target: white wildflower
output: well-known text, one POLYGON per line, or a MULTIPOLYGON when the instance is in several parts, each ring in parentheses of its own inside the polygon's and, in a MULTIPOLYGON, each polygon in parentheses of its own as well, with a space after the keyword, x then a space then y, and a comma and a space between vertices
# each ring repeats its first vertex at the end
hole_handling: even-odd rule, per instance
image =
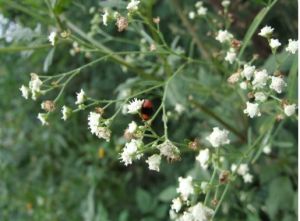
POLYGON ((250 118, 254 118, 256 116, 261 116, 261 114, 258 106, 260 106, 256 103, 252 103, 248 102, 245 104, 247 105, 245 110, 244 108, 244 113, 248 115, 250 118))
POLYGON ((137 125, 136 122, 132 121, 128 126, 128 132, 133 134, 137 129, 137 125))
POLYGON ((84 92, 82 88, 78 94, 77 92, 77 99, 75 103, 76 104, 78 105, 84 103, 84 102, 86 98, 85 92, 84 92))
POLYGON ((233 63, 236 59, 236 55, 237 57, 235 50, 232 48, 230 48, 230 49, 226 54, 225 60, 229 62, 230 64, 234 64, 233 63))
POLYGON ((188 14, 189 19, 193 20, 193 18, 194 20, 196 15, 194 11, 190 11, 188 14))
POLYGON ((139 112, 143 104, 144 100, 140 100, 136 98, 130 102, 129 103, 128 105, 127 103, 127 113, 134 114, 135 114, 139 112))
POLYGON ((263 147, 263 153, 266 153, 264 154, 269 155, 271 152, 271 146, 269 145, 267 145, 263 147))
POLYGON ((107 142, 110 140, 111 132, 108 128, 100 125, 101 114, 99 113, 94 112, 90 112, 88 118, 88 125, 90 130, 92 134, 96 135, 97 137, 101 139, 102 138, 106 140, 107 142))
POLYGON ((216 37, 216 40, 220 42, 221 43, 225 43, 223 42, 230 41, 233 37, 233 35, 226 30, 219 30, 216 37))
POLYGON ((226 8, 230 5, 230 1, 228 0, 223 0, 221 3, 224 8, 226 8))
POLYGON ((199 16, 203 16, 207 14, 207 8, 202 6, 198 8, 197 13, 199 16))
POLYGON ((121 160, 124 164, 126 166, 130 164, 132 164, 132 160, 136 158, 137 156, 137 152, 140 147, 141 147, 143 141, 139 140, 132 139, 129 143, 126 143, 122 153, 121 154, 121 160))
POLYGON ((179 212, 182 207, 182 202, 180 198, 181 197, 178 197, 172 200, 172 202, 171 209, 175 211, 177 213, 179 212))
POLYGON ((298 40, 295 40, 289 39, 289 42, 287 48, 286 46, 286 51, 292 53, 290 54, 295 54, 297 52, 298 48, 298 40))
POLYGON ((65 122, 67 120, 71 113, 71 109, 64 105, 62 108, 61 113, 62 111, 62 118, 65 122))
POLYGON ((109 13, 108 9, 104 9, 104 14, 102 16, 102 21, 103 25, 107 26, 108 23, 109 13))
POLYGON ((206 139, 210 142, 213 147, 218 147, 223 145, 228 144, 230 143, 230 139, 229 141, 228 136, 229 132, 226 130, 221 130, 217 127, 215 127, 214 126, 213 131, 206 139))
POLYGON ((127 8, 127 10, 130 11, 134 11, 138 10, 138 6, 140 3, 141 2, 136 0, 132 0, 128 3, 127 8))
POLYGON ((185 108, 182 104, 176 103, 175 106, 175 111, 179 114, 183 113, 185 109, 185 108))
POLYGON ((198 1, 195 3, 195 7, 198 8, 202 7, 203 6, 203 2, 202 1, 198 1))
POLYGON ((246 90, 247 88, 247 82, 244 81, 239 84, 239 85, 242 90, 246 90))
POLYGON ((263 102, 267 100, 267 97, 265 93, 261 92, 257 92, 254 94, 255 100, 255 101, 259 102, 263 102))
POLYGON ((180 221, 194 221, 194 217, 193 216, 190 212, 184 211, 183 215, 180 217, 180 221))
POLYGON ((254 89, 261 88, 262 88, 267 84, 268 76, 267 70, 264 69, 260 71, 255 71, 254 74, 254 78, 252 82, 254 89))
POLYGON ((288 116, 293 116, 291 115, 295 114, 296 110, 296 104, 292 104, 290 105, 284 105, 284 113, 288 116))
POLYGON ((194 188, 192 182, 193 182, 193 178, 190 176, 189 176, 185 178, 181 177, 178 178, 179 183, 179 187, 176 189, 177 193, 180 193, 182 197, 182 199, 186 201, 191 194, 194 194, 194 188))
POLYGON ((271 48, 275 50, 276 49, 280 46, 281 46, 281 44, 278 39, 272 39, 274 38, 271 39, 269 44, 271 48))
POLYGON ((54 46, 56 42, 57 34, 57 33, 53 31, 53 32, 50 33, 48 37, 48 39, 51 45, 54 46))
POLYGON ((237 174, 241 175, 242 176, 246 175, 249 171, 249 168, 247 164, 240 164, 238 168, 237 169, 237 174))
POLYGON ((231 170, 234 174, 235 173, 237 169, 237 165, 236 164, 232 164, 231 166, 231 170))
POLYGON ((146 164, 147 162, 150 170, 154 170, 158 172, 160 171, 161 156, 157 154, 155 154, 149 157, 148 158, 146 161, 146 164))
POLYGON ((48 114, 43 113, 39 113, 37 118, 41 121, 42 125, 48 125, 49 124, 47 120, 48 120, 48 114))
POLYGON ((273 28, 269 26, 264 26, 266 27, 263 27, 258 35, 260 35, 260 36, 268 38, 269 37, 272 35, 274 29, 273 28))
POLYGON ((280 77, 276 77, 272 76, 271 79, 271 81, 270 88, 274 90, 278 93, 282 93, 283 90, 287 85, 284 80, 280 77))
POLYGON ((247 65, 248 64, 244 65, 244 68, 242 72, 241 71, 241 76, 247 79, 247 80, 251 80, 252 76, 253 77, 255 70, 255 66, 247 65))
POLYGON ((29 88, 30 88, 32 93, 35 92, 40 92, 40 88, 42 85, 44 83, 40 80, 38 75, 34 73, 31 73, 31 81, 29 83, 29 88))
POLYGON ((208 165, 209 157, 209 149, 207 148, 203 150, 200 150, 198 156, 197 155, 196 159, 200 164, 203 169, 207 169, 208 165))
POLYGON ((252 175, 248 173, 247 172, 244 176, 243 174, 243 179, 245 183, 252 183, 253 181, 253 175, 252 175))
POLYGON ((21 91, 22 95, 25 99, 28 99, 30 91, 29 88, 23 85, 22 85, 19 90, 21 91))
POLYGON ((178 159, 179 155, 179 150, 171 141, 167 140, 166 141, 156 147, 160 150, 161 155, 164 156, 169 159, 174 160, 178 159))
POLYGON ((205 206, 201 203, 200 202, 195 205, 189 208, 189 210, 191 213, 193 217, 193 221, 207 221, 211 220, 211 218, 214 213, 215 212, 211 209, 205 206))

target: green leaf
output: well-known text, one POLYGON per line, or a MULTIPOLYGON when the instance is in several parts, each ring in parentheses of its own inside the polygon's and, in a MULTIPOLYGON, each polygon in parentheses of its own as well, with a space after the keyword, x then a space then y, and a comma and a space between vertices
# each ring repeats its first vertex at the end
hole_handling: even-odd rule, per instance
POLYGON ((288 79, 287 84, 288 82, 288 99, 292 100, 296 100, 297 98, 297 93, 298 79, 297 81, 298 73, 298 56, 294 56, 293 63, 289 73, 288 79))
POLYGON ((158 199, 164 202, 170 202, 176 195, 176 187, 172 186, 170 186, 168 187, 161 192, 158 197, 158 199))
POLYGON ((138 190, 136 192, 136 199, 137 205, 141 212, 143 213, 147 213, 153 210, 156 205, 154 204, 156 204, 150 194, 144 190, 140 188, 138 188, 138 190))

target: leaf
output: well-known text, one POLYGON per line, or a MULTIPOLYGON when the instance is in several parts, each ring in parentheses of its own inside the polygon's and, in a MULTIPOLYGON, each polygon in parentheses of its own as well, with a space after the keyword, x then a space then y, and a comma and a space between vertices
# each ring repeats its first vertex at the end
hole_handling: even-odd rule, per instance
POLYGON ((140 188, 136 191, 136 199, 137 205, 141 212, 143 213, 147 213, 153 210, 155 206, 155 203, 150 194, 144 190, 140 188))
POLYGON ((51 65, 53 61, 53 57, 55 49, 56 48, 51 48, 46 57, 44 61, 43 68, 43 72, 48 72, 48 70, 51 65))
POLYGON ((168 187, 161 192, 158 197, 158 199, 164 202, 170 202, 176 195, 176 187, 172 186, 170 186, 168 187))
POLYGON ((298 73, 298 56, 294 56, 294 57, 291 69, 290 70, 287 83, 288 83, 288 90, 287 95, 288 93, 288 99, 293 100, 297 99, 297 93, 298 79, 297 81, 298 73))
POLYGON ((257 15, 254 19, 246 33, 246 34, 243 40, 243 43, 238 56, 239 60, 241 58, 244 52, 244 51, 250 42, 251 39, 254 34, 262 21, 267 14, 273 6, 278 0, 274 0, 269 6, 263 8, 257 15))

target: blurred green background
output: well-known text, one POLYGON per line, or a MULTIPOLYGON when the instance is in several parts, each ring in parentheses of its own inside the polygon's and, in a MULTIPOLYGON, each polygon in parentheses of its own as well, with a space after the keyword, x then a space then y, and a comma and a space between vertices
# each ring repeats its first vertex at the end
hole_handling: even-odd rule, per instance
MULTIPOLYGON (((200 168, 194 162, 195 153, 187 154, 182 161, 171 164, 163 163, 160 173, 149 171, 145 163, 137 162, 125 168, 116 157, 121 147, 123 130, 132 119, 122 116, 114 124, 113 142, 108 143, 103 142, 90 134, 87 127, 87 112, 81 112, 66 122, 61 122, 59 113, 52 119, 49 127, 43 127, 37 119, 37 114, 40 110, 40 102, 26 101, 20 95, 19 87, 29 81, 29 73, 52 74, 68 71, 87 63, 93 59, 95 55, 88 59, 83 52, 72 57, 69 53, 71 42, 60 43, 54 50, 49 46, 34 50, 21 51, 19 47, 25 47, 46 44, 49 31, 54 24, 44 1, 28 0, 16 1, 0 0, 0 13, 10 20, 34 30, 39 22, 41 27, 39 34, 20 32, 12 42, 7 42, 4 37, 0 38, 0 218, 4 221, 60 221, 64 220, 105 221, 141 221, 168 220, 169 203, 174 196, 178 177, 190 173, 202 179, 208 178, 207 172, 199 172, 200 168), (2 48, 18 48, 11 50, 2 48)), ((220 214, 215 220, 280 221, 294 221, 297 216, 297 127, 295 120, 286 120, 272 144, 272 154, 268 156, 262 155, 253 167, 255 182, 247 186, 237 182, 226 198, 220 214)), ((87 69, 67 87, 61 104, 73 105, 76 92, 83 87, 91 96, 109 98, 118 96, 117 88, 121 83, 125 88, 131 85, 125 80, 130 78, 135 79, 134 73, 124 73, 118 65, 106 61, 87 69)), ((180 79, 173 85, 175 93, 181 87, 190 86, 187 94, 170 95, 170 106, 179 101, 187 105, 187 99, 184 95, 202 93, 200 100, 212 105, 216 111, 230 118, 230 114, 222 111, 229 110, 233 106, 240 107, 239 103, 233 104, 230 99, 234 98, 228 90, 221 87, 215 90, 216 97, 226 95, 225 101, 221 108, 209 99, 212 93, 211 89, 225 79, 215 75, 205 76, 203 67, 191 67, 202 85, 191 85, 190 79, 180 79)), ((191 41, 189 33, 182 31, 180 21, 170 0, 148 0, 145 7, 153 7, 152 16, 160 16, 162 31, 170 45, 178 37, 178 44, 183 48, 189 48, 191 41)), ((264 20, 263 24, 269 24, 275 28, 277 37, 284 43, 290 38, 297 38, 297 0, 280 0, 264 20)), ((197 136, 204 130, 208 131, 215 122, 194 108, 180 116, 174 117, 170 124, 171 136, 176 140, 191 139, 197 136)), ((89 13, 89 8, 93 6, 97 8, 102 4, 119 1, 70 0, 58 0, 56 10, 67 17, 71 18, 73 23, 88 31, 92 17, 89 13)), ((231 10, 235 20, 232 29, 238 39, 242 39, 247 28, 264 4, 261 0, 245 1, 237 0, 232 2, 231 10)), ((269 56, 267 43, 255 36, 246 54, 250 58, 252 53, 258 53, 261 58, 261 65, 271 68, 275 59, 269 56)), ((131 33, 118 33, 114 28, 106 28, 111 35, 123 38, 132 38, 131 33)), ((288 75, 291 65, 297 63, 297 56, 289 59, 283 68, 284 73, 288 75)), ((110 46, 119 50, 134 49, 124 44, 111 42, 110 46)), ((217 12, 220 1, 205 1, 211 10, 217 12)), ((185 12, 192 8, 195 1, 181 1, 182 7, 185 12)), ((292 100, 297 100, 297 84, 290 92, 292 100)), ((197 28, 199 36, 206 32, 203 21, 197 28)), ((254 128, 258 128, 270 119, 258 120, 254 128)), ((297 81, 297 72, 288 80, 292 83, 297 81)), ((239 120, 242 112, 232 114, 239 120)), ((207 40, 207 46, 212 45, 211 41, 207 40)), ((138 83, 144 79, 137 79, 138 83)))

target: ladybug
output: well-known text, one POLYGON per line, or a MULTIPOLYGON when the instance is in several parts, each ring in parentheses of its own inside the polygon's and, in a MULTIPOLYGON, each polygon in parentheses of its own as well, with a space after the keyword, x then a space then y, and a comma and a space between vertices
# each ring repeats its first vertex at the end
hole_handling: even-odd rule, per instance
POLYGON ((145 99, 142 105, 141 110, 141 118, 145 121, 149 120, 151 117, 153 113, 153 104, 151 100, 147 99, 145 99))

